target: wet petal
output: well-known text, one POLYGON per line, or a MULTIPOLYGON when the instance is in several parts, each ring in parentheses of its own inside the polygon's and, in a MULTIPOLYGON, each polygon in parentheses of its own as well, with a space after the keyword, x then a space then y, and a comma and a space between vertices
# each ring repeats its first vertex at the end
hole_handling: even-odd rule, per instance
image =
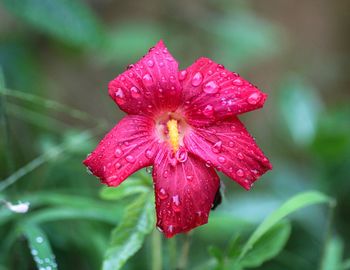
POLYGON ((109 94, 122 110, 129 114, 148 115, 153 115, 163 109, 170 111, 174 111, 178 106, 181 95, 181 87, 178 78, 178 64, 167 49, 161 40, 155 47, 151 48, 145 56, 135 64, 129 66, 129 69, 117 77, 109 83, 109 94))
POLYGON ((200 126, 220 120, 224 119, 231 116, 257 109, 263 106, 266 99, 267 95, 250 83, 241 77, 236 73, 231 72, 220 65, 207 58, 200 58, 192 65, 185 70, 179 72, 179 76, 183 89, 183 106, 190 123, 193 125, 200 126))
POLYGON ((249 190, 254 182, 263 174, 272 168, 270 163, 258 146, 255 141, 247 131, 238 118, 234 118, 231 122, 220 122, 207 128, 195 128, 189 135, 185 136, 184 141, 187 148, 193 153, 206 161, 208 166, 213 166, 224 173, 244 187, 245 189, 249 190))
POLYGON ((155 161, 153 173, 156 200, 157 222, 157 226, 168 238, 178 233, 186 232, 196 227, 207 223, 209 212, 214 201, 215 195, 219 187, 219 179, 213 168, 207 168, 202 160, 190 153, 182 154, 187 157, 179 159, 165 148, 159 153, 155 161))
POLYGON ((136 171, 146 166, 153 164, 156 153, 157 155, 158 144, 155 140, 153 133, 154 127, 154 123, 152 119, 142 116, 126 116, 104 137, 96 148, 83 162, 91 173, 100 178, 102 182, 110 186, 117 186, 130 175, 136 171))

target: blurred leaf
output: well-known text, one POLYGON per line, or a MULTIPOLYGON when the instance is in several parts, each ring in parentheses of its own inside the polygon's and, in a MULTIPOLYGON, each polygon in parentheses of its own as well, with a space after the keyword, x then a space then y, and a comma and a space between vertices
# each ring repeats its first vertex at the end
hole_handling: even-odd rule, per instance
POLYGON ((290 133, 295 143, 300 146, 304 146, 310 144, 313 140, 315 135, 315 131, 320 112, 321 112, 321 100, 316 91, 299 77, 295 76, 291 76, 283 81, 281 87, 281 91, 279 99, 279 105, 283 122, 285 122, 290 133))
POLYGON ((293 197, 286 202, 280 207, 269 215, 258 227, 253 233, 248 240, 244 246, 240 255, 240 259, 244 258, 247 253, 250 249, 254 247, 258 240, 276 224, 288 215, 300 209, 314 204, 325 203, 332 204, 334 203, 332 199, 321 193, 316 191, 309 191, 311 192, 306 192, 298 194, 293 197))
POLYGON ((133 256, 142 246, 145 236, 150 233, 154 225, 153 195, 147 194, 141 194, 133 203, 129 205, 125 211, 125 214, 122 221, 118 227, 112 232, 110 245, 106 252, 103 264, 103 270, 117 270, 121 268, 131 256, 133 256))
POLYGON ((216 259, 219 264, 222 264, 224 259, 224 255, 220 249, 218 247, 214 246, 209 246, 208 251, 210 255, 216 259))
POLYGON ((326 247, 321 266, 320 270, 340 270, 342 269, 342 265, 343 245, 342 241, 337 237, 335 236, 328 241, 326 247))
POLYGON ((100 194, 101 198, 107 200, 119 200, 129 196, 134 195, 140 193, 148 192, 152 192, 152 191, 149 186, 145 183, 144 179, 140 178, 132 177, 128 177, 120 186, 116 187, 107 187, 105 186, 101 189, 100 194))
POLYGON ((92 47, 100 42, 104 37, 104 33, 101 26, 92 11, 82 2, 78 0, 71 1, 69 0, 1 0, 7 9, 20 18, 42 31, 62 41, 72 45, 88 47, 92 47))
POLYGON ((44 232, 37 226, 32 224, 27 223, 22 225, 22 230, 24 234, 28 240, 31 253, 33 258, 37 265, 37 269, 41 270, 44 269, 50 269, 54 270, 57 269, 57 266, 53 252, 52 252, 50 244, 44 232))
POLYGON ((266 261, 271 259, 278 255, 285 245, 290 235, 291 229, 290 223, 286 222, 282 222, 275 225, 271 228, 256 242, 251 250, 247 252, 247 253, 239 264, 244 268, 247 267, 249 268, 258 267, 266 261))
MULTIPOLYGON (((136 24, 134 20, 123 23, 123 25, 119 24, 117 28, 113 30, 109 33, 107 42, 104 44, 104 48, 100 51, 102 54, 102 61, 106 63, 118 63, 119 65, 123 62, 126 63, 135 62, 151 47, 155 45, 161 38, 163 36, 161 28, 157 25, 149 22, 137 22, 136 24)), ((100 57, 98 60, 101 61, 100 57)))
POLYGON ((230 58, 235 67, 245 64, 252 59, 256 63, 257 59, 264 58, 279 51, 281 44, 281 40, 279 37, 279 29, 274 25, 267 21, 260 18, 248 10, 244 10, 240 9, 229 16, 221 16, 218 18, 213 18, 208 24, 208 20, 202 21, 200 25, 203 29, 210 32, 210 41, 213 45, 213 50, 217 55, 214 57, 221 62, 230 58))

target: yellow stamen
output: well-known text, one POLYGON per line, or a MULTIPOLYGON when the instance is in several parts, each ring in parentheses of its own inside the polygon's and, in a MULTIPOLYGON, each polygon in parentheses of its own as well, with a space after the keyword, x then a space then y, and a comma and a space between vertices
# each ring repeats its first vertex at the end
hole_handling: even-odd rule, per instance
POLYGON ((173 148, 173 151, 176 152, 179 148, 179 134, 178 130, 177 121, 173 119, 172 119, 167 122, 167 126, 169 133, 168 133, 169 135, 170 143, 173 148))

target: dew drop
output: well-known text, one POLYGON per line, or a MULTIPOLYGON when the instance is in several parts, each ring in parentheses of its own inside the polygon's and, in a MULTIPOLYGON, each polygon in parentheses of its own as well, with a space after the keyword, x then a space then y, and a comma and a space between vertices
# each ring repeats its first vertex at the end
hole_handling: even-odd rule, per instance
POLYGON ((182 148, 181 148, 176 152, 175 156, 178 161, 182 163, 186 161, 187 161, 188 157, 188 155, 187 151, 182 148))
POLYGON ((220 163, 225 163, 226 162, 226 158, 222 156, 220 156, 219 155, 218 160, 220 163))
POLYGON ((188 181, 192 181, 193 180, 193 176, 191 175, 187 175, 186 178, 188 181))
POLYGON ((238 169, 236 172, 236 173, 239 177, 243 177, 244 175, 244 173, 242 169, 238 169))
POLYGON ((44 240, 43 237, 39 236, 36 238, 36 242, 39 243, 43 243, 44 240))
POLYGON ((214 94, 218 92, 219 88, 218 84, 214 81, 210 81, 203 86, 203 91, 208 94, 214 94))
POLYGON ((208 105, 204 108, 203 113, 204 115, 208 117, 212 117, 214 112, 213 106, 212 105, 208 105))
POLYGON ((88 167, 86 167, 86 170, 88 174, 92 175, 93 174, 90 168, 88 167))
POLYGON ((154 66, 154 64, 153 60, 148 60, 147 62, 147 66, 152 67, 154 66))
POLYGON ((153 85, 153 80, 150 74, 145 74, 142 79, 143 82, 145 86, 149 86, 153 85))
POLYGON ((243 154, 240 152, 237 154, 238 159, 243 160, 244 158, 243 154))
POLYGON ((187 74, 187 71, 186 70, 182 70, 181 72, 180 70, 178 77, 179 75, 179 80, 182 81, 186 78, 187 74))
POLYGON ((118 147, 119 148, 116 148, 114 153, 116 157, 121 157, 123 153, 123 150, 122 149, 118 147))
POLYGON ((234 83, 232 84, 239 86, 243 85, 243 82, 241 78, 237 78, 231 82, 234 83))
POLYGON ((162 200, 169 198, 168 197, 168 195, 164 188, 160 188, 159 190, 158 197, 162 200))
POLYGON ((212 147, 212 151, 215 153, 220 153, 222 149, 222 141, 219 141, 215 143, 212 147))
POLYGON ((192 86, 196 87, 200 85, 201 84, 203 80, 203 76, 201 72, 196 72, 193 77, 192 80, 192 86))
POLYGON ((118 88, 116 92, 115 93, 116 101, 119 105, 123 105, 125 103, 124 94, 124 93, 121 88, 118 88))
POLYGON ((172 197, 172 207, 175 212, 179 212, 181 210, 180 205, 180 203, 181 205, 180 200, 178 195, 176 195, 172 197))
POLYGON ((147 149, 145 153, 146 157, 150 159, 151 158, 153 157, 153 151, 151 149, 147 149))
POLYGON ((235 145, 236 144, 232 141, 229 141, 229 147, 233 148, 235 145))
POLYGON ((163 174, 163 177, 166 178, 168 177, 168 171, 166 169, 163 174))
POLYGON ((114 165, 116 169, 120 169, 121 168, 121 164, 118 162, 114 165))
POLYGON ((131 155, 127 155, 129 156, 125 156, 127 157, 125 158, 127 162, 132 163, 136 162, 135 161, 135 158, 131 155))
POLYGON ((255 92, 250 95, 249 96, 247 100, 249 104, 253 105, 257 104, 260 101, 261 95, 258 93, 255 92))
POLYGON ((149 167, 146 167, 146 171, 148 174, 152 174, 153 169, 150 165, 149 167))
POLYGON ((132 86, 130 90, 131 92, 131 96, 134 98, 139 98, 141 96, 140 91, 137 87, 133 86, 133 88, 132 86))

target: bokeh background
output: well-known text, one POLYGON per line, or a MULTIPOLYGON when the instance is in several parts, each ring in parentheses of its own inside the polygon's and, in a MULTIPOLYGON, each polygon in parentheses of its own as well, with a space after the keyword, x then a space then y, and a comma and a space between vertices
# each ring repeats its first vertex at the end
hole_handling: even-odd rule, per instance
MULTIPOLYGON (((221 175, 225 187, 223 203, 212 213, 209 224, 193 231, 186 269, 206 269, 208 258, 220 259, 221 254, 238 234, 244 239, 268 214, 293 195, 308 190, 317 190, 337 200, 337 204, 333 211, 324 206, 313 206, 300 211, 290 217, 292 229, 283 249, 271 259, 258 266, 257 269, 349 269, 350 211, 350 140, 349 57, 350 2, 346 0, 293 1, 277 0, 264 1, 196 0, 163 1, 159 0, 139 1, 0 0, 0 155, 0 199, 4 200, 0 210, 0 269, 37 269, 28 244, 38 232, 50 245, 59 269, 100 269, 109 242, 111 229, 118 225, 129 199, 114 201, 101 197, 101 186, 98 180, 88 174, 81 162, 108 130, 110 130, 124 115, 109 97, 107 91, 107 83, 124 70, 127 65, 135 62, 162 38, 183 69, 199 57, 206 56, 239 73, 270 95, 263 110, 251 112, 241 117, 275 167, 262 177, 250 192, 246 192, 235 183, 221 175), (15 203, 19 201, 32 203, 29 212, 25 214, 12 213, 6 206, 5 201, 15 203), (335 264, 327 268, 326 258, 335 264)), ((152 237, 148 235, 140 251, 127 262, 124 269, 151 269, 153 264, 151 255, 152 237)), ((173 240, 163 240, 163 269, 175 269, 184 235, 173 240)))

